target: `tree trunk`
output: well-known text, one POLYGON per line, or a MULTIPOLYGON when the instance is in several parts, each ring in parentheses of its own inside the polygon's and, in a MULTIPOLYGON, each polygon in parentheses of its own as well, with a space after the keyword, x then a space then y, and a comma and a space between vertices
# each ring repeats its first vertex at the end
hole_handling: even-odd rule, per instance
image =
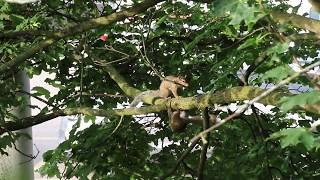
MULTIPOLYGON (((22 135, 15 143, 17 149, 23 153, 18 152, 14 147, 5 149, 9 153, 9 157, 4 155, 0 156, 1 163, 0 164, 0 180, 33 180, 34 177, 33 172, 34 172, 33 167, 33 159, 29 157, 33 156, 33 145, 32 140, 22 135)), ((17 82, 21 83, 23 91, 30 92, 30 84, 29 79, 25 71, 20 71, 15 77, 17 82)), ((31 115, 31 110, 28 106, 25 108, 21 107, 17 107, 13 108, 13 114, 19 118, 26 117, 31 115)), ((28 134, 32 138, 32 128, 28 128, 21 130, 15 132, 28 134)), ((27 103, 30 104, 30 97, 26 95, 27 103)))

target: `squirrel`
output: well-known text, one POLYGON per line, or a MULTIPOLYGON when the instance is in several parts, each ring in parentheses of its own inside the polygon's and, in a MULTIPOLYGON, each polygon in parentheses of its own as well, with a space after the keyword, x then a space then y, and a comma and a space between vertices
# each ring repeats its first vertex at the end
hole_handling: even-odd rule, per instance
POLYGON ((312 9, 313 9, 318 12, 320 12, 320 0, 309 0, 310 4, 312 5, 312 9))
MULTIPOLYGON (((171 109, 168 109, 168 113, 170 120, 169 124, 173 132, 183 132, 188 124, 190 123, 202 126, 203 124, 203 118, 200 116, 187 116, 186 112, 178 110, 173 112, 172 111, 171 109)), ((211 126, 215 124, 217 120, 217 116, 219 113, 219 112, 217 113, 210 113, 209 116, 209 126, 211 126)))
POLYGON ((138 103, 142 101, 146 96, 151 96, 155 97, 166 98, 172 95, 176 98, 179 97, 177 92, 179 88, 186 87, 188 87, 189 86, 184 77, 180 76, 166 76, 162 81, 160 85, 159 90, 151 90, 145 91, 136 96, 132 102, 131 101, 130 107, 134 107, 138 105, 138 103))

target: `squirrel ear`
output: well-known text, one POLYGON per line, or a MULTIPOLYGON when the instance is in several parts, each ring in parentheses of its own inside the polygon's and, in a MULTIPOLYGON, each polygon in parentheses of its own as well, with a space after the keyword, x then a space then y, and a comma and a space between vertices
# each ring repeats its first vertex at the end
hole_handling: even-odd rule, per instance
POLYGON ((185 74, 184 76, 180 76, 179 78, 185 80, 186 82, 187 76, 185 74))

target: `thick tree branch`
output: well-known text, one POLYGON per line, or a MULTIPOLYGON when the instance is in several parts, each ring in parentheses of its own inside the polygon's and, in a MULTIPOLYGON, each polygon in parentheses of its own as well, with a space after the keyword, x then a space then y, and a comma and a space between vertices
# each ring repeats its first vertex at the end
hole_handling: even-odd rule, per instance
POLYGON ((314 40, 318 42, 316 43, 319 44, 319 36, 318 38, 317 34, 310 32, 312 33, 308 33, 294 34, 287 37, 289 39, 292 41, 310 40, 314 40))
POLYGON ((117 21, 125 19, 127 17, 133 16, 144 11, 150 7, 151 7, 164 0, 147 0, 142 3, 138 4, 131 8, 122 10, 122 11, 111 14, 107 16, 97 18, 86 21, 74 26, 69 27, 59 32, 54 32, 54 38, 49 38, 44 40, 37 44, 27 48, 25 51, 18 55, 15 59, 11 60, 0 66, 0 74, 2 74, 6 71, 21 64, 25 60, 32 57, 37 53, 44 49, 44 48, 48 47, 57 41, 63 38, 73 35, 85 32, 92 29, 108 25, 117 21))
POLYGON ((0 130, 0 135, 7 131, 13 131, 27 128, 48 121, 57 117, 71 115, 75 115, 79 114, 88 115, 100 116, 109 117, 117 116, 130 115, 135 115, 144 114, 163 111, 165 108, 165 104, 163 105, 148 106, 139 108, 116 109, 104 110, 100 109, 84 108, 67 108, 63 110, 54 111, 54 112, 47 114, 41 114, 16 120, 17 121, 8 121, 1 125, 0 130))
MULTIPOLYGON (((14 59, 9 61, 4 64, 0 66, 0 73, 3 74, 7 70, 12 68, 20 64, 25 60, 32 57, 37 53, 61 39, 69 36, 85 32, 85 31, 107 25, 117 21, 122 20, 127 17, 140 13, 151 7, 164 0, 147 0, 131 8, 118 12, 114 13, 110 15, 93 19, 86 21, 74 26, 69 27, 62 31, 53 33, 52 37, 44 40, 39 43, 28 48, 14 59)), ((312 19, 297 15, 280 12, 272 12, 271 17, 277 22, 284 24, 290 23, 298 27, 314 32, 320 37, 320 21, 312 19)))
POLYGON ((48 114, 40 114, 40 115, 23 118, 16 121, 7 121, 3 124, 0 127, 0 135, 8 131, 13 131, 27 128, 50 120, 60 116, 64 116, 66 115, 62 112, 64 111, 58 111, 48 114))
MULTIPOLYGON (((104 109, 81 108, 67 108, 63 110, 56 111, 52 113, 48 114, 41 114, 36 116, 20 119, 16 121, 8 121, 3 124, 0 128, 0 135, 6 131, 12 131, 22 129, 36 125, 50 120, 60 116, 83 114, 84 115, 102 116, 106 117, 121 116, 138 115, 166 111, 169 107, 173 109, 187 110, 194 109, 199 109, 207 107, 211 105, 218 104, 223 104, 252 99, 259 96, 267 91, 256 87, 244 86, 246 87, 235 87, 227 89, 215 93, 211 92, 197 97, 175 98, 167 99, 161 99, 153 97, 147 97, 143 100, 149 104, 155 104, 150 106, 146 106, 139 108, 111 109, 103 110, 104 109)), ((278 105, 281 98, 290 96, 290 94, 284 93, 277 91, 269 94, 268 96, 256 101, 266 105, 278 105)), ((302 107, 308 111, 318 114, 320 114, 320 104, 315 104, 302 107)))
MULTIPOLYGON (((199 138, 204 136, 211 131, 219 127, 229 121, 240 115, 250 106, 268 96, 284 85, 287 84, 302 74, 310 70, 315 67, 320 65, 320 62, 315 62, 317 63, 312 64, 297 72, 285 79, 281 81, 276 85, 265 91, 259 95, 250 100, 249 102, 242 105, 232 114, 229 116, 223 119, 209 128, 203 131, 191 139, 191 143, 199 138)), ((319 114, 319 110, 318 112, 314 112, 318 114, 319 114)), ((319 105, 319 104, 320 103, 316 104, 319 105)))
POLYGON ((318 38, 320 38, 320 21, 318 20, 313 19, 301 16, 300 15, 290 14, 283 12, 279 12, 273 11, 275 12, 271 12, 271 16, 273 19, 275 21, 282 24, 288 24, 288 23, 300 28, 316 33, 318 38))
POLYGON ((103 70, 107 72, 111 78, 115 81, 124 93, 128 96, 133 97, 140 93, 141 91, 129 85, 126 81, 118 72, 112 65, 108 64, 109 65, 104 66, 103 70))
POLYGON ((8 31, 0 32, 0 39, 17 39, 23 37, 28 37, 43 36, 50 37, 54 38, 54 34, 52 32, 44 31, 35 30, 27 31, 13 31, 12 30, 8 31))
MULTIPOLYGON (((135 88, 134 88, 128 84, 126 80, 122 77, 122 75, 118 73, 118 71, 110 64, 108 63, 103 66, 103 71, 104 71, 109 74, 109 75, 117 84, 126 95, 130 97, 133 97, 140 93, 141 93, 141 91, 135 88)), ((93 53, 89 52, 91 57, 97 60, 102 61, 93 53)))

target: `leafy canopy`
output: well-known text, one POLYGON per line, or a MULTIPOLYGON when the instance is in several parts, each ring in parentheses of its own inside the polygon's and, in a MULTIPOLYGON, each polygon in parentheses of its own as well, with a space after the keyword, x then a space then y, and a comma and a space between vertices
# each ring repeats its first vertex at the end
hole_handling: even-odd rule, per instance
MULTIPOLYGON (((0 152, 4 154, 5 147, 11 147, 18 135, 10 132, 44 122, 59 116, 72 115, 77 119, 68 139, 57 148, 44 154, 45 165, 40 169, 41 173, 51 177, 89 179, 151 179, 168 176, 174 179, 190 179, 201 176, 201 171, 206 179, 280 179, 316 178, 320 172, 319 151, 319 134, 310 131, 310 125, 319 118, 319 77, 305 73, 292 81, 298 86, 284 86, 260 102, 266 105, 273 105, 272 113, 266 113, 258 106, 251 106, 248 113, 243 113, 214 131, 207 136, 209 149, 205 168, 198 168, 200 153, 206 148, 199 143, 176 167, 177 161, 190 145, 190 139, 202 130, 197 125, 188 125, 183 133, 174 133, 169 129, 165 102, 159 102, 157 106, 147 104, 145 109, 132 108, 116 111, 119 104, 127 103, 141 91, 158 89, 162 76, 171 75, 184 75, 189 83, 189 87, 180 92, 181 97, 200 97, 199 92, 210 94, 211 100, 204 103, 196 99, 178 99, 172 108, 186 110, 188 114, 200 115, 204 106, 214 107, 215 102, 220 106, 232 103, 242 104, 244 100, 250 100, 259 95, 263 90, 256 91, 257 87, 265 88, 295 74, 290 64, 299 62, 301 67, 318 62, 319 36, 320 22, 296 15, 299 6, 291 6, 287 1, 243 0, 212 1, 208 0, 188 1, 163 1, 159 0, 131 1, 102 0, 90 1, 65 1, 57 0, 43 1, 27 4, 13 4, 0 0, 0 84, 2 88, 0 92, 0 152), (38 86, 32 89, 30 94, 21 90, 21 85, 14 78, 15 74, 24 69, 30 78, 43 73, 54 74, 44 81, 58 89, 58 93, 53 93, 44 87, 38 86), (18 106, 26 108, 30 107, 27 100, 28 95, 46 103, 36 116, 19 119, 11 112, 11 107, 18 106), (83 130, 78 130, 82 121, 92 121, 93 125, 83 130), (143 117, 130 115, 147 114, 146 112, 156 112, 143 117), (96 116, 104 116, 102 122, 96 121, 96 116), (300 91, 300 87, 307 87, 310 92, 300 91)), ((230 109, 219 113, 219 120, 227 117, 234 110, 230 109)))

